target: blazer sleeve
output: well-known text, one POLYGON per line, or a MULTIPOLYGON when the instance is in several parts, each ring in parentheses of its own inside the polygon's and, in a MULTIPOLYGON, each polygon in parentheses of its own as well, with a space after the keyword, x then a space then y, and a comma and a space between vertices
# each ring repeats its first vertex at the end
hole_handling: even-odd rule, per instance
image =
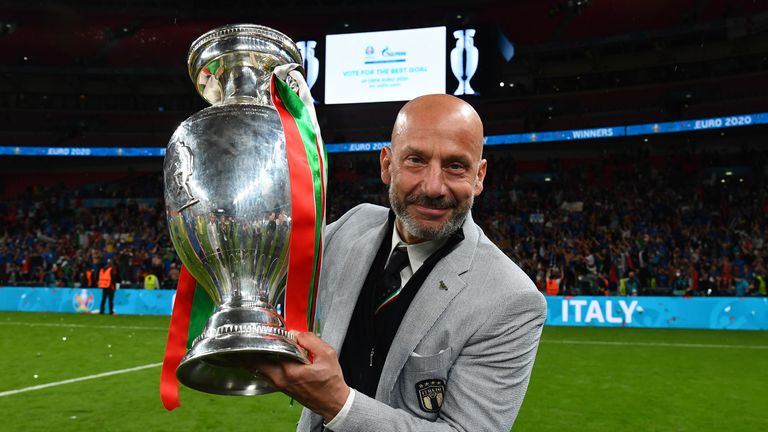
POLYGON ((504 301, 493 300, 497 305, 484 322, 461 350, 449 372, 446 395, 440 414, 434 422, 417 417, 404 410, 393 408, 358 392, 343 429, 333 432, 367 432, 371 431, 390 432, 419 431, 509 431, 512 426, 523 401, 530 377, 546 313, 546 302, 538 291, 527 290, 515 293, 513 300, 504 301))

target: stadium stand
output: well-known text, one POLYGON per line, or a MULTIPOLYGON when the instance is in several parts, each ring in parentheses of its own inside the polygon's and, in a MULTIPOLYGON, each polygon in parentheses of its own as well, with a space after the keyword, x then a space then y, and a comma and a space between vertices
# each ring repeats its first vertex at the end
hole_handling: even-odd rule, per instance
MULTIPOLYGON (((768 191, 765 185, 768 152, 749 150, 730 154, 708 153, 674 153, 657 157, 643 151, 582 159, 515 160, 512 152, 496 149, 486 152, 490 167, 484 195, 476 201, 474 215, 489 237, 522 267, 544 292, 549 274, 559 273, 559 295, 626 295, 631 271, 636 276, 640 295, 766 295, 766 259, 768 255, 768 191)), ((59 286, 89 286, 85 271, 95 271, 111 257, 118 263, 120 280, 124 287, 143 287, 147 274, 157 276, 160 288, 174 288, 180 263, 167 236, 160 173, 132 174, 123 173, 124 178, 104 184, 86 183, 73 188, 58 184, 38 188, 31 184, 15 197, 3 200, 0 260, 0 285, 59 286)), ((386 204, 386 192, 377 176, 377 158, 371 155, 332 155, 328 215, 331 221, 361 201, 386 204)))
MULTIPOLYGON (((52 1, 10 2, 0 23, 0 70, 6 78, 0 84, 0 145, 42 147, 164 147, 176 124, 206 105, 192 90, 184 63, 190 41, 209 29, 236 19, 273 26, 297 39, 320 38, 325 34, 443 25, 453 28, 470 25, 516 44, 514 59, 486 54, 478 78, 479 97, 469 98, 484 119, 486 135, 565 130, 694 119, 736 114, 768 112, 767 4, 746 0, 611 2, 537 0, 460 2, 364 1, 350 11, 346 1, 298 2, 235 1, 217 5, 166 0, 109 3, 80 0, 64 6, 52 1)), ((696 132, 674 136, 490 147, 487 152, 491 168, 485 193, 476 203, 475 216, 491 237, 546 291, 547 279, 559 279, 559 294, 626 294, 630 270, 636 275, 640 294, 689 295, 765 294, 765 152, 761 149, 764 127, 753 126, 742 132, 696 132)), ((137 158, 129 163, 118 159, 93 160, 3 157, 0 161, 1 238, 0 285, 85 285, 84 271, 116 256, 125 286, 142 286, 147 275, 156 275, 159 287, 172 287, 177 264, 166 231, 158 159, 137 158)), ((317 105, 319 120, 326 143, 387 140, 399 102, 355 105, 317 105)), ((386 203, 374 154, 332 154, 328 220, 361 201, 386 203)), ((496 45, 497 39, 477 40, 484 50, 496 45)))
POLYGON ((119 283, 126 287, 142 287, 146 276, 155 274, 162 288, 174 288, 179 273, 171 270, 180 264, 169 242, 158 174, 101 184, 84 184, 74 189, 61 185, 38 187, 31 186, 17 199, 3 202, 2 247, 0 251, 0 285, 31 286, 93 287, 96 283, 94 273, 113 257, 118 268, 119 283))

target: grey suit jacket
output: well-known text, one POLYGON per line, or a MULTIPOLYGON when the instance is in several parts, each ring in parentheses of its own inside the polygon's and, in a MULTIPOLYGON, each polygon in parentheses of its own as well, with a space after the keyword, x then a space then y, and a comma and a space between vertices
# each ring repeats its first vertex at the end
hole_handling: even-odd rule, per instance
MULTIPOLYGON (((528 384, 546 313, 546 302, 527 275, 488 240, 469 215, 463 226, 465 238, 452 252, 438 262, 421 287, 401 323, 384 364, 375 400, 358 392, 342 430, 333 432, 420 431, 509 431, 521 406, 528 384)), ((337 351, 341 350, 358 296, 385 233, 388 209, 363 203, 326 228, 323 266, 318 296, 322 338, 337 351)), ((322 424, 321 417, 305 408, 298 426, 298 431, 319 431, 322 424)))

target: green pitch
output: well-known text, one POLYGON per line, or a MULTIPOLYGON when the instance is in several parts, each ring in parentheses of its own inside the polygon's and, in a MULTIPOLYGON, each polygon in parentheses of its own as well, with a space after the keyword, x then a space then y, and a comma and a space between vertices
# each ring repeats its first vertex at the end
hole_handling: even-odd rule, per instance
MULTIPOLYGON (((528 394, 515 426, 516 431, 768 431, 768 332, 741 332, 678 330, 647 330, 546 327, 528 394)), ((169 317, 112 316, 2 312, 0 316, 0 431, 105 431, 292 431, 301 411, 282 394, 253 397, 214 396, 181 388, 181 407, 168 414, 159 401, 158 384, 169 317)))

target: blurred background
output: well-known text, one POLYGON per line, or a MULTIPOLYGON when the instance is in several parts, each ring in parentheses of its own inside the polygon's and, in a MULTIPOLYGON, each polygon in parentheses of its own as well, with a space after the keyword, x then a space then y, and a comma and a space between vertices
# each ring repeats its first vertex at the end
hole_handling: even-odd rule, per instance
MULTIPOLYGON (((763 0, 515 0, 437 1, 427 0, 201 1, 157 0, 91 1, 5 0, 0 7, 0 306, 8 332, 1 351, 12 353, 0 385, 0 406, 18 397, 19 405, 9 405, 11 430, 166 430, 185 413, 163 418, 155 396, 156 374, 129 383, 117 381, 110 389, 139 384, 128 405, 159 415, 145 423, 104 423, 120 414, 87 398, 94 407, 75 412, 30 391, 22 398, 14 392, 42 383, 50 354, 70 365, 47 378, 52 383, 89 373, 70 369, 85 357, 56 351, 86 325, 97 343, 83 343, 95 373, 112 369, 112 350, 147 329, 157 331, 144 348, 123 345, 121 368, 161 360, 164 333, 181 264, 170 243, 163 199, 163 156, 169 139, 180 122, 207 106, 190 79, 186 63, 190 43, 207 31, 224 24, 255 23, 277 28, 299 44, 329 158, 328 222, 360 202, 386 203, 386 191, 378 176, 378 150, 388 142, 395 115, 405 101, 423 92, 455 94, 473 105, 484 120, 488 173, 483 194, 475 201, 473 216, 485 233, 531 277, 548 299, 550 312, 530 392, 518 423, 521 430, 765 430, 765 386, 767 330, 768 188, 768 2, 763 0), (79 316, 98 312, 97 273, 111 261, 117 272, 116 317, 79 316), (619 328, 598 332, 583 326, 759 330, 639 333, 619 328), (57 413, 49 423, 30 415, 30 407, 57 413), (129 321, 132 314, 157 316, 147 322, 129 321), (560 325, 582 327, 576 333, 560 325)), ((204 431, 223 424, 212 420, 227 402, 198 393, 186 395, 199 413, 183 426, 204 431)), ((299 411, 285 413, 286 401, 258 412, 269 418, 281 411, 287 419, 263 430, 289 430, 299 411)), ((73 386, 61 394, 77 398, 86 391, 73 386)), ((237 410, 256 409, 238 399, 237 410)), ((244 425, 224 422, 234 431, 244 425)))
POLYGON ((765 231, 764 147, 768 54, 768 3, 755 0, 723 0, 616 2, 582 0, 524 1, 234 1, 219 3, 188 1, 6 1, 0 14, 0 239, 0 285, 85 286, 84 271, 115 257, 123 286, 142 287, 147 274, 156 275, 160 287, 174 287, 179 265, 168 239, 162 200, 162 152, 177 124, 207 105, 196 92, 185 66, 190 43, 204 32, 225 23, 250 22, 273 26, 297 41, 314 41, 310 62, 317 113, 330 154, 329 221, 361 201, 383 202, 384 190, 377 178, 377 150, 388 140, 394 115, 408 96, 343 92, 344 82, 329 70, 348 57, 345 52, 326 52, 326 36, 432 27, 445 27, 443 46, 420 48, 436 53, 429 70, 438 70, 436 87, 453 94, 469 71, 472 94, 461 94, 484 118, 490 179, 474 212, 487 234, 543 286, 550 267, 562 272, 564 292, 617 292, 632 268, 646 293, 670 294, 677 274, 685 275, 677 292, 736 293, 733 277, 762 274, 765 231), (459 41, 454 32, 473 29, 467 50, 459 52, 457 67, 450 63, 459 41), (366 103, 349 103, 351 93, 366 103))

